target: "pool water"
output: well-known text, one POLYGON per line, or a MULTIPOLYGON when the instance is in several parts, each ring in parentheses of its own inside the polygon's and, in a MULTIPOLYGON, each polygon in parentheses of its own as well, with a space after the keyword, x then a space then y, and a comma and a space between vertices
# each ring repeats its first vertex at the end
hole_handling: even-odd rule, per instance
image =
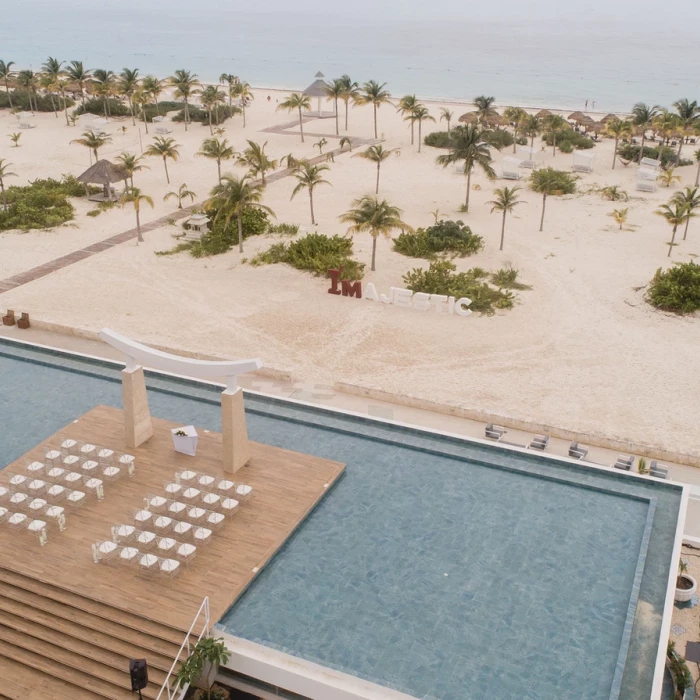
MULTIPOLYGON (((221 627, 230 633, 419 697, 449 700, 576 697, 637 699, 649 696, 681 495, 679 487, 636 479, 397 426, 250 395, 246 399, 249 435, 255 440, 348 463, 344 476, 220 622, 221 627)), ((0 413, 4 426, 0 462, 8 463, 96 404, 121 405, 116 367, 23 348, 0 341, 0 413)), ((220 430, 217 390, 194 383, 149 376, 150 404, 154 416, 220 430)))

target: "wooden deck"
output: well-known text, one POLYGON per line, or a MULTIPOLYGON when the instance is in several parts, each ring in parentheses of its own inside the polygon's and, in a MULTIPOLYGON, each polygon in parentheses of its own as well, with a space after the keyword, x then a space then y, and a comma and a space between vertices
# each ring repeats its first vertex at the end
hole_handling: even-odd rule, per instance
MULTIPOLYGON (((102 502, 91 501, 79 509, 69 512, 65 532, 50 527, 48 544, 43 548, 27 533, 19 534, 0 524, 0 565, 18 572, 164 624, 184 630, 188 628, 204 596, 209 596, 213 621, 217 620, 239 596, 343 472, 345 464, 251 442, 252 461, 232 479, 253 486, 253 495, 214 536, 211 544, 199 550, 194 561, 173 581, 149 580, 130 570, 93 563, 90 546, 95 540, 110 539, 110 525, 131 522, 132 514, 148 493, 162 494, 164 483, 172 479, 174 472, 189 469, 221 477, 225 476, 220 463, 221 434, 201 431, 197 456, 190 457, 173 452, 170 430, 175 424, 154 418, 154 436, 140 448, 128 451, 136 455, 136 475, 105 484, 105 498, 102 502)), ((60 432, 74 438, 125 451, 121 410, 99 405, 60 432)), ((42 459, 47 445, 56 445, 57 435, 32 450, 0 473, 0 480, 10 472, 22 471, 25 458, 42 459)))

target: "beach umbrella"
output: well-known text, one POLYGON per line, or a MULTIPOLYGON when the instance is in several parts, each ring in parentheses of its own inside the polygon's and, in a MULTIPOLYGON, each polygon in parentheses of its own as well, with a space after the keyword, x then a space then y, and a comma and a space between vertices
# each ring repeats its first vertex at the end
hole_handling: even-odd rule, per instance
POLYGON ((600 120, 599 124, 605 125, 610 121, 614 120, 618 120, 619 118, 617 115, 610 113, 604 117, 600 120))
POLYGON ((104 191, 104 199, 111 200, 111 195, 110 184, 122 181, 126 183, 129 176, 126 170, 121 166, 116 165, 107 160, 103 159, 99 160, 77 178, 78 181, 86 185, 91 184, 103 185, 104 191))
POLYGON ((535 116, 538 118, 542 118, 546 116, 548 116, 552 114, 553 113, 546 109, 541 109, 535 116))
POLYGON ((470 124, 474 124, 478 123, 478 114, 475 112, 467 112, 459 117, 458 121, 461 123, 470 124))
POLYGON ((567 118, 569 121, 573 121, 580 124, 587 118, 585 114, 580 111, 577 111, 570 114, 567 118))

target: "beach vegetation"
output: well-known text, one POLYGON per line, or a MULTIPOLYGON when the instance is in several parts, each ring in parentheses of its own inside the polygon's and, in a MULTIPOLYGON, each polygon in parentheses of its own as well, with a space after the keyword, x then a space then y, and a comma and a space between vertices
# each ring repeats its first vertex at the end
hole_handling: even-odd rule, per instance
POLYGON ((276 224, 270 224, 268 228, 268 233, 273 234, 286 235, 293 236, 298 234, 300 227, 298 224, 292 224, 284 222, 280 222, 276 224))
POLYGON ((430 259, 436 258, 441 256, 462 257, 473 255, 484 247, 483 238, 477 234, 473 233, 470 227, 465 225, 462 221, 441 220, 426 228, 419 228, 415 231, 410 231, 403 232, 393 240, 393 247, 396 252, 411 257, 430 259))
POLYGON ((495 97, 482 95, 475 98, 473 102, 476 109, 477 118, 480 124, 484 127, 499 116, 494 107, 495 97))
POLYGON ((333 101, 335 124, 335 132, 336 136, 339 136, 339 115, 338 102, 342 96, 344 88, 344 84, 342 80, 338 78, 336 78, 327 83, 324 88, 327 99, 333 101))
POLYGON ((175 143, 175 139, 168 137, 155 137, 153 142, 144 152, 144 156, 153 157, 161 157, 163 161, 167 183, 170 184, 169 175, 167 164, 168 158, 176 162, 179 157, 179 152, 178 150, 179 144, 175 143))
POLYGON ((195 155, 204 157, 216 161, 218 177, 218 181, 221 182, 221 162, 235 157, 236 153, 233 147, 229 145, 227 139, 220 139, 213 136, 204 140, 200 149, 195 155))
POLYGON ((632 124, 641 134, 641 145, 639 149, 638 162, 640 162, 643 156, 646 133, 652 126, 658 115, 661 111, 661 107, 657 105, 650 106, 644 103, 640 102, 634 105, 632 111, 632 124))
MULTIPOLYGON (((505 108, 503 115, 504 119, 513 127, 513 153, 516 153, 516 146, 518 138, 522 134, 521 129, 522 123, 528 115, 526 111, 519 107, 511 107, 513 106, 505 108)), ((522 145, 526 145, 527 139, 522 145)))
POLYGON ((674 683, 677 694, 673 700, 685 698, 687 689, 693 687, 693 677, 684 658, 675 651, 675 643, 669 640, 667 652, 667 657, 670 670, 674 680, 674 683))
POLYGON ((543 118, 542 123, 543 130, 548 139, 547 143, 552 146, 552 155, 555 156, 558 136, 568 131, 573 131, 571 127, 562 115, 555 114, 549 114, 543 118))
POLYGON ((348 128, 348 117, 349 103, 350 101, 355 102, 359 93, 359 87, 358 83, 354 81, 346 74, 345 74, 339 79, 342 85, 342 89, 340 95, 340 99, 344 102, 345 112, 345 132, 348 128))
POLYGON ((623 225, 628 221, 629 208, 624 208, 620 209, 615 209, 607 215, 614 219, 615 223, 619 225, 619 230, 623 230, 623 225))
POLYGON ((520 271, 509 263, 504 267, 490 274, 490 279, 491 283, 500 289, 519 290, 531 290, 531 286, 518 281, 520 271))
POLYGON ((700 310, 700 266, 692 261, 687 263, 678 263, 666 270, 658 269, 651 281, 645 297, 647 302, 653 306, 662 310, 682 314, 692 313, 700 310))
POLYGON ((119 200, 122 207, 126 207, 130 204, 132 205, 135 213, 137 229, 137 244, 144 241, 141 231, 140 218, 140 211, 142 204, 148 204, 152 209, 154 206, 153 198, 143 193, 139 188, 128 187, 119 200))
POLYGON ((183 209, 182 204, 183 200, 189 198, 193 202, 196 196, 195 192, 187 189, 186 183, 182 183, 176 191, 170 191, 163 197, 163 201, 168 201, 173 198, 177 200, 178 209, 183 209))
POLYGON ((254 99, 254 95, 248 82, 244 81, 237 81, 229 88, 229 93, 240 101, 240 108, 234 108, 233 114, 241 113, 243 118, 243 128, 246 128, 246 108, 254 99))
POLYGON ((414 133, 415 119, 412 118, 412 114, 416 107, 422 106, 415 94, 410 94, 404 96, 400 99, 396 108, 399 113, 403 116, 404 121, 408 121, 410 123, 411 145, 414 145, 414 133))
POLYGON ((92 97, 76 108, 74 113, 78 115, 87 114, 104 115, 105 111, 105 102, 106 102, 109 114, 114 117, 120 117, 129 116, 130 112, 129 107, 119 100, 115 98, 109 98, 105 99, 96 97, 92 97))
POLYGON ((520 131, 525 137, 530 139, 530 147, 534 147, 534 139, 542 130, 542 120, 535 115, 529 114, 522 118, 520 125, 520 131))
POLYGON ((17 175, 9 170, 12 164, 0 158, 0 191, 2 196, 3 208, 6 213, 8 209, 7 198, 5 190, 5 179, 9 177, 16 177, 17 175))
MULTIPOLYGON (((116 77, 112 70, 96 69, 92 72, 91 86, 93 94, 97 96, 102 100, 105 118, 112 116, 110 108, 112 103, 111 99, 116 91, 116 77)), ((124 107, 123 103, 119 102, 122 107, 124 107)), ((130 114, 127 109, 126 114, 130 114)))
POLYGON ((684 206, 688 215, 685 224, 683 240, 686 240, 690 220, 697 217, 696 210, 700 210, 700 187, 696 186, 692 187, 686 186, 683 191, 675 194, 671 199, 672 202, 676 202, 684 206))
POLYGON ((627 192, 618 185, 614 185, 610 186, 606 186, 600 189, 600 192, 603 199, 610 201, 628 201, 629 197, 627 192))
POLYGON ((276 169, 279 164, 278 160, 270 158, 265 151, 267 145, 267 141, 261 145, 251 140, 247 140, 248 146, 238 158, 238 164, 248 168, 249 173, 252 177, 261 176, 261 185, 266 185, 265 175, 268 171, 276 169))
POLYGON ((213 126, 212 115, 215 114, 216 118, 216 124, 219 125, 219 108, 225 101, 225 96, 219 90, 218 85, 208 85, 201 90, 200 97, 200 101, 207 113, 208 123, 211 135, 213 136, 213 126))
POLYGON ((339 142, 339 146, 341 150, 344 150, 345 146, 347 145, 351 153, 353 148, 353 143, 351 138, 346 136, 347 137, 342 137, 339 142))
POLYGON ((667 146, 661 146, 653 147, 645 146, 642 152, 641 146, 633 143, 621 143, 617 150, 618 156, 626 161, 640 161, 642 157, 650 158, 656 160, 660 160, 661 166, 665 168, 669 167, 691 165, 694 161, 687 159, 679 159, 675 150, 667 146))
POLYGON ((368 232, 372 237, 371 271, 376 271, 376 249, 377 239, 380 234, 390 239, 391 231, 399 229, 403 232, 414 230, 401 219, 402 210, 392 205, 386 200, 380 200, 375 196, 366 195, 353 201, 351 209, 339 217, 341 222, 351 224, 347 232, 353 234, 368 232))
POLYGON ((309 96, 302 93, 293 93, 278 105, 277 110, 284 110, 290 112, 298 111, 301 142, 304 143, 303 122, 303 112, 311 110, 311 104, 309 96))
POLYGON ((605 126, 604 133, 615 140, 613 152, 612 170, 615 166, 617 158, 617 150, 620 139, 630 139, 633 133, 633 126, 632 121, 616 119, 611 119, 605 126))
POLYGON ((89 69, 85 69, 82 61, 76 61, 74 60, 69 63, 66 68, 66 75, 68 79, 79 87, 82 102, 85 103, 85 89, 87 83, 91 77, 91 72, 89 69))
MULTIPOLYGON (((193 96, 199 92, 200 83, 197 74, 185 69, 178 69, 170 79, 170 84, 175 88, 174 92, 174 96, 184 102, 184 107, 182 116, 185 126, 186 131, 190 120, 190 102, 193 96)), ((203 113, 203 117, 207 113, 203 110, 199 110, 203 113)), ((174 116, 173 121, 177 120, 174 116)), ((204 119, 199 120, 203 123, 204 119)))
POLYGON ((375 194, 379 193, 380 168, 382 163, 393 155, 400 155, 400 149, 386 149, 380 144, 375 145, 371 145, 364 151, 357 153, 351 157, 359 157, 376 164, 376 177, 375 194))
POLYGON ((675 168, 670 167, 666 169, 662 169, 658 176, 659 181, 666 187, 670 187, 675 183, 680 183, 681 177, 675 174, 675 168))
POLYGON ((542 210, 539 231, 541 232, 543 228, 547 197, 552 196, 560 196, 574 193, 576 189, 576 177, 567 172, 548 167, 540 169, 534 171, 530 177, 530 188, 534 191, 542 195, 542 210))
POLYGON ((655 212, 658 215, 663 217, 672 229, 672 237, 669 243, 668 258, 671 255, 672 249, 675 244, 675 237, 679 226, 685 224, 689 218, 694 218, 696 215, 692 212, 688 212, 684 203, 671 199, 669 203, 661 205, 655 212))
POLYGON ((76 143, 89 149, 94 156, 96 163, 99 159, 98 150, 113 140, 110 135, 101 135, 92 131, 85 131, 80 138, 71 140, 71 143, 76 143))
POLYGON ((504 242, 506 219, 507 215, 513 212, 516 206, 523 203, 519 198, 518 191, 521 189, 518 187, 506 187, 502 188, 498 188, 494 191, 495 199, 486 203, 492 205, 491 213, 497 212, 502 214, 502 224, 499 250, 503 251, 504 242))
MULTIPOLYGON (((55 111, 55 103, 52 104, 50 95, 32 95, 26 91, 17 89, 11 92, 0 92, 0 109, 18 109, 22 111, 33 110, 40 112, 48 112, 55 111)), ((66 103, 68 107, 74 106, 75 102, 66 96, 66 103)))
POLYGON ((485 137, 485 141, 492 147, 499 151, 514 144, 514 136, 507 130, 500 128, 496 128, 486 132, 485 137))
POLYGON ((21 138, 22 134, 21 132, 14 132, 9 134, 10 139, 14 145, 14 147, 18 147, 20 146, 19 142, 21 138))
POLYGON ((128 152, 122 152, 116 159, 128 174, 130 181, 130 187, 134 186, 133 176, 135 172, 145 169, 150 169, 150 167, 141 162, 143 157, 144 156, 137 156, 128 152))
POLYGON ((415 106, 410 115, 411 122, 418 122, 418 152, 421 153, 422 135, 422 123, 425 121, 430 121, 435 122, 435 118, 430 114, 428 108, 420 104, 415 106))
MULTIPOLYGON (((186 110, 183 106, 175 115, 171 117, 172 122, 185 123, 185 113, 187 110, 187 124, 198 123, 203 125, 208 124, 210 115, 209 110, 188 104, 186 110)), ((213 123, 218 125, 236 114, 240 114, 240 109, 234 106, 230 107, 227 105, 220 105, 214 112, 214 118, 213 123)), ((162 102, 161 109, 168 103, 162 102)))
POLYGON ((374 139, 378 138, 377 121, 377 111, 382 105, 390 101, 390 94, 386 87, 386 83, 379 83, 373 79, 364 83, 357 93, 355 99, 355 103, 360 105, 371 104, 373 105, 374 139))
MULTIPOLYGON (((570 153, 574 150, 587 150, 593 148, 595 143, 592 139, 570 128, 565 128, 557 133, 556 138, 556 144, 561 152, 570 153)), ((543 139, 546 145, 550 146, 554 146, 554 138, 550 132, 543 133, 543 139)))
POLYGON ((292 192, 290 199, 294 198, 296 194, 304 189, 308 191, 309 197, 311 220, 312 225, 316 224, 315 219, 313 201, 313 192, 315 188, 321 185, 331 185, 331 183, 324 179, 322 173, 330 170, 329 166, 321 164, 315 165, 306 160, 302 160, 295 169, 293 174, 297 181, 297 183, 292 192))
MULTIPOLYGON (((451 122, 454 116, 454 112, 447 108, 443 107, 440 110, 440 115, 439 122, 445 121, 447 125, 447 133, 449 137, 451 127, 451 122)), ((426 145, 429 145, 426 141, 426 145)))
POLYGON ((126 97, 129 107, 130 114, 132 119, 132 125, 135 126, 134 97, 140 86, 139 69, 134 69, 124 68, 118 78, 117 83, 117 89, 118 93, 126 97))
POLYGON ((9 82, 14 76, 14 72, 12 69, 16 62, 0 60, 0 79, 3 83, 5 87, 5 94, 9 107, 13 108, 14 106, 9 86, 9 82))
POLYGON ((436 294, 460 298, 465 297, 471 300, 470 309, 475 312, 487 315, 492 315, 496 309, 503 309, 512 308, 515 298, 514 294, 509 290, 497 289, 491 286, 487 281, 489 274, 486 270, 477 267, 463 272, 456 272, 456 265, 448 260, 431 261, 428 269, 414 268, 403 275, 403 281, 407 288, 416 293, 436 294))
POLYGON ((451 133, 446 131, 434 131, 424 137, 423 141, 425 145, 437 148, 449 148, 450 144, 451 133))
MULTIPOLYGON (((37 101, 38 97, 39 75, 32 70, 22 70, 17 73, 14 78, 16 85, 23 89, 27 95, 29 103, 29 108, 31 112, 38 111, 37 101)), ((53 107, 48 99, 49 108, 45 111, 53 111, 53 107)))
POLYGON ((696 100, 691 101, 686 98, 682 98, 673 103, 673 107, 675 108, 678 120, 679 132, 677 157, 680 157, 686 134, 695 132, 700 125, 700 106, 696 100))

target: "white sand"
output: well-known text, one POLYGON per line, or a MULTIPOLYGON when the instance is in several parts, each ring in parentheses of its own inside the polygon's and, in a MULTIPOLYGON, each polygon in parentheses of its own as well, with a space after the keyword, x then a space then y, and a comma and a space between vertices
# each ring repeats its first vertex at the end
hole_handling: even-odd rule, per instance
MULTIPOLYGON (((2 295, 1 306, 30 312, 34 317, 95 330, 106 324, 142 340, 232 357, 259 355, 271 367, 290 369, 299 380, 356 383, 634 441, 658 444, 670 449, 700 451, 700 435, 692 429, 700 401, 694 378, 700 370, 698 318, 681 318, 657 312, 643 302, 643 288, 658 267, 667 266, 668 225, 652 212, 679 187, 646 194, 634 192, 635 167, 611 169, 613 141, 597 144, 594 173, 581 177, 580 186, 621 184, 632 196, 628 204, 607 202, 593 194, 548 200, 544 232, 538 233, 541 199, 521 183, 523 204, 508 221, 505 251, 499 254, 500 216, 489 213, 494 188, 514 184, 501 180, 490 184, 479 171, 471 180, 482 188, 472 192, 470 214, 457 213, 465 192, 464 176, 435 166, 436 150, 424 146, 421 155, 410 144, 409 130, 390 105, 379 109, 379 131, 386 136, 385 147, 401 147, 401 155, 384 164, 379 194, 404 210, 404 219, 415 226, 428 225, 437 207, 445 218, 462 219, 486 239, 485 251, 456 263, 461 270, 477 265, 491 270, 511 262, 534 290, 520 293, 517 307, 492 317, 443 317, 325 294, 328 282, 282 266, 253 267, 242 264, 237 251, 202 261, 183 255, 159 258, 152 253, 173 246, 173 226, 146 234, 145 245, 126 244, 2 295), (607 213, 629 205, 631 227, 619 232, 607 213)), ((80 204, 75 229, 65 227, 52 232, 0 233, 0 279, 134 226, 133 211, 113 210, 91 220, 80 204)), ((24 133, 21 148, 9 148, 3 133, 13 130, 13 117, 3 112, 0 121, 0 156, 14 162, 15 182, 67 172, 78 174, 88 165, 87 150, 68 141, 80 132, 50 115, 37 116, 38 128, 24 133)), ((136 174, 136 185, 155 199, 156 209, 143 212, 144 222, 175 210, 174 202, 162 203, 163 193, 185 181, 203 199, 216 177, 216 164, 194 155, 209 129, 175 124, 173 135, 181 145, 181 161, 170 165, 172 187, 167 188, 161 161, 150 159, 151 170, 136 174)), ((329 234, 346 232, 337 219, 355 197, 373 191, 375 171, 369 162, 343 154, 325 176, 333 184, 314 193, 318 230, 329 234)), ((298 157, 316 154, 311 136, 303 146, 297 136, 259 133, 261 128, 291 120, 294 115, 273 112, 281 93, 258 91, 244 132, 240 117, 227 124, 226 135, 240 151, 246 138, 269 142, 268 150, 275 158, 292 152, 298 157)), ((292 178, 269 185, 264 199, 280 220, 310 227, 308 197, 302 192, 291 202, 292 178)), ((376 273, 367 272, 365 282, 374 282, 380 290, 402 285, 402 273, 425 262, 394 254, 388 241, 379 240, 376 273)), ((697 221, 670 260, 687 261, 700 254, 700 225, 697 221)), ((359 107, 351 110, 349 134, 372 137, 372 109, 359 107)), ((136 131, 127 120, 127 135, 117 132, 104 157, 139 147, 136 131)), ((569 170, 573 157, 546 149, 542 161, 569 170)), ((356 236, 356 258, 369 264, 371 238, 356 236)), ((306 132, 334 133, 333 119, 305 123, 306 132)), ((246 241, 245 257, 251 257, 273 241, 269 238, 246 241)), ((683 186, 694 181, 695 167, 679 168, 683 186)), ((457 115, 471 108, 451 105, 457 115)), ((427 123, 424 132, 445 126, 427 123)), ((429 105, 436 118, 439 105, 429 105)), ((500 173, 500 155, 494 155, 500 173)))

